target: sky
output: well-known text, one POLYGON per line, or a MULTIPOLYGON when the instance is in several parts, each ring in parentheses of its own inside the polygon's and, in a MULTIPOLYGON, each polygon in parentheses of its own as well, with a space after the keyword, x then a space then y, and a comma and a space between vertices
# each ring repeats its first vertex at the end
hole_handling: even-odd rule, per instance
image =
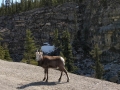
MULTIPOLYGON (((0 7, 1 5, 1 4, 3 0, 0 0, 0 7)), ((18 1, 19 2, 21 0, 13 0, 14 1, 12 2, 18 1)), ((5 2, 5 0, 4 0, 4 4, 5 2)), ((9 0, 11 1, 13 1, 11 0, 9 0)))

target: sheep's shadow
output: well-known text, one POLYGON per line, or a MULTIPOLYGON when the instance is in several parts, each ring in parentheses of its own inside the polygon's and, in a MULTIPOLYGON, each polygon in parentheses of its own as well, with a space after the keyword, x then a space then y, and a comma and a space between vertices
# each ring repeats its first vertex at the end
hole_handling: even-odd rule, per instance
POLYGON ((46 82, 40 81, 38 82, 33 82, 23 85, 19 87, 16 88, 19 89, 23 89, 31 86, 35 86, 46 85, 51 86, 59 84, 68 83, 66 82, 46 82))

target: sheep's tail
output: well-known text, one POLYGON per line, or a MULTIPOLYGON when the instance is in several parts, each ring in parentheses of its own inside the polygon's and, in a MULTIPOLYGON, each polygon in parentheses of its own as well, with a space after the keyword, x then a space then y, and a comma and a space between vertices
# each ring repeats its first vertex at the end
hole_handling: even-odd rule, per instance
POLYGON ((62 61, 65 66, 65 61, 63 57, 60 57, 60 58, 62 61))

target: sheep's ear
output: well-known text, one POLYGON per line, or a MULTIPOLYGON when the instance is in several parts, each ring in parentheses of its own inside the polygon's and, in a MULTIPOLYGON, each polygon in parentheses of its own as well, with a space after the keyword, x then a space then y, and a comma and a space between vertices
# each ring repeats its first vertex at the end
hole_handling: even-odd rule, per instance
POLYGON ((37 51, 35 52, 38 52, 38 48, 37 51))
POLYGON ((36 54, 39 54, 39 52, 36 52, 36 54))

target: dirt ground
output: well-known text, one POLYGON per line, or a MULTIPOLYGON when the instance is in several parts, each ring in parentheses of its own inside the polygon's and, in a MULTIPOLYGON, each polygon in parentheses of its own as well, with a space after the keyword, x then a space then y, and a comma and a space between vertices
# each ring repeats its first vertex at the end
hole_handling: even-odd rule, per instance
POLYGON ((42 80, 44 76, 44 72, 43 68, 39 67, 40 66, 29 65, 24 63, 10 62, 5 61, 1 60, 0 61, 0 90, 120 90, 120 85, 118 84, 105 81, 103 81, 96 79, 83 76, 73 74, 69 73, 68 73, 70 77, 70 82, 66 82, 67 80, 66 76, 64 73, 62 79, 60 83, 58 81, 59 75, 60 77, 60 72, 56 70, 50 69, 49 70, 49 78, 48 82, 43 82, 42 80))

